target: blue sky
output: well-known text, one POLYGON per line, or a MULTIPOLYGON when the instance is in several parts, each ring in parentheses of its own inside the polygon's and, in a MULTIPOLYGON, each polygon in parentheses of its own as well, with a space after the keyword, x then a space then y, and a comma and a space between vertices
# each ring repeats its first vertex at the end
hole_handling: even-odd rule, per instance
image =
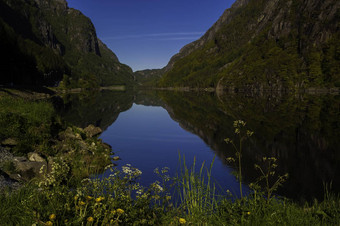
POLYGON ((171 57, 175 54, 185 45, 197 39, 203 35, 235 0, 129 0, 67 0, 70 7, 80 10, 85 15, 89 17, 95 25, 98 37, 116 54, 121 62, 127 64, 134 70, 161 68, 165 66, 171 57))

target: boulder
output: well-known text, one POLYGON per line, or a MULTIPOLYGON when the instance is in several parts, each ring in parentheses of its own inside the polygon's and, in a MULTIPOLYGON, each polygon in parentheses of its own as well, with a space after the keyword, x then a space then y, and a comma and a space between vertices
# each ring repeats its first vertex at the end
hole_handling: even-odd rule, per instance
POLYGON ((61 134, 60 132, 58 136, 60 140, 73 139, 77 139, 77 138, 71 127, 69 127, 64 131, 61 132, 61 134))
POLYGON ((19 143, 14 139, 12 138, 8 138, 4 140, 4 142, 3 140, 1 144, 5 146, 15 146, 19 143))
POLYGON ((84 131, 86 133, 87 137, 92 137, 100 134, 101 132, 102 134, 102 129, 98 127, 95 127, 95 126, 91 124, 85 128, 84 131))
POLYGON ((41 167, 45 165, 46 168, 46 160, 45 162, 29 161, 27 158, 23 157, 14 157, 13 159, 14 165, 15 163, 16 170, 20 175, 21 179, 28 181, 33 178, 39 175, 40 175, 40 171, 41 167))
POLYGON ((34 152, 30 152, 29 154, 28 152, 28 160, 32 162, 46 162, 44 158, 39 155, 39 154, 34 152))

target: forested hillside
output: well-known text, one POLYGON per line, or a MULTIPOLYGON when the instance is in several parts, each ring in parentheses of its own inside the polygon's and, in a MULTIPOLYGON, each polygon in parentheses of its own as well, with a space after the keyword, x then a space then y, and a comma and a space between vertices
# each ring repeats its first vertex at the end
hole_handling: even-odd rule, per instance
POLYGON ((0 84, 23 85, 56 85, 61 80, 63 80, 62 87, 84 87, 103 86, 119 84, 129 84, 133 83, 133 77, 131 68, 119 62, 115 54, 102 43, 97 37, 95 28, 90 20, 79 11, 68 7, 66 0, 0 0, 0 34, 1 58, 3 59, 1 63, 1 69, 0 84))
POLYGON ((166 72, 159 82, 160 86, 216 87, 221 88, 266 89, 275 90, 297 88, 320 87, 340 87, 340 2, 336 0, 321 1, 317 0, 237 0, 231 8, 226 10, 217 22, 198 40, 183 47, 181 51, 173 57, 165 68, 166 72))

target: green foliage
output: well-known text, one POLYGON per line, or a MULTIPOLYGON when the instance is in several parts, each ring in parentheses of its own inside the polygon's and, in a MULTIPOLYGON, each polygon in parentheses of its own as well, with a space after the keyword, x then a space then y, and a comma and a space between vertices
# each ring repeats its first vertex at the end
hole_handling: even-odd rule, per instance
MULTIPOLYGON (((16 191, 0 191, 0 219, 3 225, 21 224, 19 225, 35 224, 76 225, 80 224, 131 225, 177 225, 181 224, 204 225, 318 225, 336 225, 340 223, 340 202, 338 197, 327 194, 324 201, 300 206, 288 200, 277 197, 268 200, 264 198, 263 193, 255 193, 238 200, 229 193, 225 196, 216 196, 214 189, 209 190, 207 186, 211 181, 210 170, 202 170, 197 174, 191 171, 195 168, 188 169, 183 162, 184 172, 179 179, 178 189, 183 191, 183 202, 178 206, 174 205, 171 197, 166 192, 166 188, 161 186, 156 182, 147 187, 143 187, 138 184, 138 178, 142 175, 139 170, 129 165, 124 166, 121 171, 111 168, 112 172, 109 177, 102 179, 85 179, 74 187, 68 186, 68 167, 60 161, 43 181, 48 180, 48 184, 33 181, 16 191)), ((164 177, 167 173, 167 169, 162 169, 164 177)))
POLYGON ((265 183, 264 187, 261 189, 266 192, 267 203, 268 202, 269 203, 272 198, 272 195, 278 188, 280 186, 287 180, 288 176, 288 174, 286 174, 282 176, 277 176, 275 175, 276 173, 275 169, 277 168, 277 163, 276 165, 277 160, 275 157, 271 157, 267 158, 268 157, 263 157, 263 160, 265 164, 264 168, 256 164, 255 163, 255 168, 261 172, 261 175, 254 184, 250 185, 250 187, 256 191, 258 188, 257 186, 262 187, 259 184, 262 181, 266 182, 265 183), (275 177, 274 182, 271 182, 273 177, 274 179, 275 177))
POLYGON ((339 49, 340 37, 337 31, 339 26, 339 17, 335 16, 332 21, 320 21, 317 16, 321 13, 319 8, 314 8, 312 12, 307 12, 304 2, 294 1, 290 6, 284 1, 280 1, 277 7, 272 6, 273 15, 282 14, 281 23, 288 23, 292 26, 282 31, 273 28, 278 25, 276 19, 270 19, 262 24, 262 19, 268 16, 265 12, 268 1, 250 1, 242 7, 229 10, 229 19, 221 23, 215 33, 211 31, 210 35, 203 36, 199 41, 193 43, 174 60, 174 65, 160 80, 158 85, 165 87, 211 87, 238 88, 250 90, 276 90, 315 87, 334 87, 339 85, 339 49), (325 41, 313 40, 316 38, 309 36, 312 24, 318 24, 333 31, 331 38, 325 41), (205 44, 199 47, 198 42, 205 44), (187 49, 192 50, 189 54, 187 49))
MULTIPOLYGON (((242 165, 241 161, 242 157, 242 146, 244 141, 253 135, 253 132, 245 129, 246 124, 244 121, 240 120, 236 120, 233 125, 235 129, 235 133, 238 139, 238 142, 233 140, 234 139, 227 138, 224 140, 227 144, 231 143, 235 151, 235 156, 237 160, 237 164, 236 166, 238 170, 236 176, 239 181, 240 195, 241 198, 243 198, 242 185, 242 165)), ((228 160, 226 161, 232 162, 236 162, 235 158, 231 157, 230 157, 226 159, 228 160)))
POLYGON ((163 72, 164 74, 164 69, 149 69, 145 70, 139 71, 134 72, 134 75, 135 81, 138 85, 146 87, 155 87, 162 76, 163 72))
POLYGON ((217 202, 215 199, 216 194, 215 193, 216 189, 214 184, 212 184, 211 177, 211 171, 214 161, 214 159, 211 163, 209 169, 206 168, 203 162, 198 173, 196 173, 196 160, 195 158, 193 164, 189 169, 187 166, 185 161, 185 157, 183 155, 183 163, 180 155, 179 159, 181 168, 180 173, 175 180, 177 185, 178 193, 180 197, 181 208, 190 215, 194 216, 212 214, 214 210, 217 206, 217 202))
POLYGON ((340 87, 340 62, 339 64, 340 58, 340 32, 338 32, 327 44, 323 49, 323 52, 322 65, 321 65, 324 76, 325 74, 325 79, 327 82, 334 83, 336 87, 340 87))
POLYGON ((8 4, 6 2, 1 2, 0 30, 0 36, 3 58, 6 60, 1 70, 0 84, 5 84, 46 85, 55 86, 58 81, 62 80, 64 73, 72 79, 72 83, 62 88, 96 88, 99 86, 107 86, 117 84, 133 84, 132 70, 126 65, 120 63, 115 55, 97 38, 95 29, 90 19, 85 16, 78 11, 73 9, 67 9, 65 3, 61 1, 54 1, 50 0, 37 3, 32 0, 25 1, 21 0, 15 0, 8 4))
MULTIPOLYGON (((289 177, 283 187, 279 187, 277 193, 302 202, 313 199, 316 193, 318 199, 322 199, 322 181, 332 178, 333 173, 327 174, 324 166, 330 166, 335 172, 338 168, 337 163, 340 159, 338 150, 340 133, 338 108, 340 101, 339 95, 333 95, 287 94, 282 96, 275 93, 251 94, 247 93, 229 94, 220 94, 204 92, 173 92, 163 92, 159 94, 174 120, 179 122, 183 127, 201 137, 209 146, 214 147, 215 153, 223 159, 230 157, 235 158, 235 152, 232 146, 223 142, 226 137, 233 138, 236 143, 238 142, 234 134, 235 129, 231 129, 234 121, 240 118, 247 122, 247 127, 256 132, 246 143, 250 142, 251 145, 243 146, 242 155, 242 170, 243 181, 251 183, 261 176, 261 172, 254 169, 254 164, 259 164, 263 169, 267 168, 263 165, 262 157, 276 157, 278 161, 275 175, 284 175, 289 172, 289 177), (302 184, 300 183, 309 172, 313 176, 313 180, 302 184), (327 141, 327 146, 319 146, 319 140, 327 141), (274 153, 272 143, 282 151, 274 153), (313 190, 313 195, 305 193, 306 190, 313 190), (296 136, 300 137, 299 144, 296 143, 296 136), (327 158, 323 157, 325 152, 329 154, 327 158), (306 162, 306 155, 310 161, 306 162), (306 168, 300 168, 303 164, 306 168), (316 163, 320 166, 314 167, 316 163)), ((237 172, 237 164, 229 164, 225 162, 237 172)))
POLYGON ((11 96, 0 96, 0 127, 2 128, 0 132, 0 141, 9 138, 15 139, 18 143, 13 150, 23 154, 32 151, 33 147, 41 146, 42 149, 51 137, 54 123, 54 110, 52 105, 44 101, 39 101, 35 102, 23 99, 10 97, 11 96))

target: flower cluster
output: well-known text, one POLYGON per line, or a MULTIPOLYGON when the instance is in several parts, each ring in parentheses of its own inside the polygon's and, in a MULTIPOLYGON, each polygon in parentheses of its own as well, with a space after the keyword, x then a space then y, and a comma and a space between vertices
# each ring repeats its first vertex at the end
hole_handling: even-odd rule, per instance
MULTIPOLYGON (((40 187, 47 187, 51 185, 57 185, 63 181, 67 176, 70 170, 70 168, 69 166, 65 161, 58 159, 58 161, 54 160, 51 167, 51 171, 47 174, 45 175, 44 179, 39 182, 38 185, 40 187)), ((40 171, 42 174, 44 170, 44 166, 42 166, 40 170, 40 171)))
POLYGON ((155 181, 152 185, 153 189, 157 192, 162 192, 163 191, 163 187, 161 185, 160 187, 160 182, 159 181, 155 181))
POLYGON ((132 167, 131 164, 126 164, 126 166, 122 166, 122 168, 123 174, 124 172, 127 176, 132 177, 139 177, 142 173, 139 169, 132 167))

